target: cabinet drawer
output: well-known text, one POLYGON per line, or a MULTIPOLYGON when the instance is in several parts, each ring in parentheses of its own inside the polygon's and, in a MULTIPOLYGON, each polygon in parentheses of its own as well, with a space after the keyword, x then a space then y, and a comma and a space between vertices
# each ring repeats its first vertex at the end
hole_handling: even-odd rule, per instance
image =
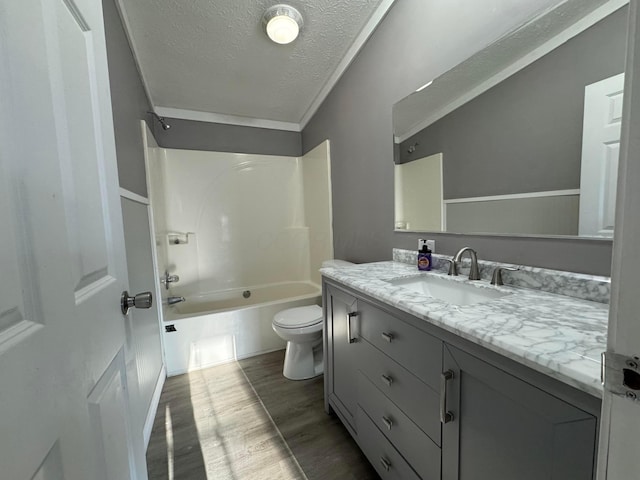
POLYGON ((402 365, 423 381, 433 388, 438 388, 440 375, 442 371, 442 341, 421 331, 384 311, 364 302, 360 302, 358 306, 359 315, 360 335, 366 339, 372 344, 402 365))
POLYGON ((439 394, 421 381, 406 369, 377 349, 366 341, 361 338, 360 353, 361 357, 360 364, 361 371, 385 395, 422 429, 437 445, 441 445, 441 424, 439 418, 439 394))
POLYGON ((384 435, 396 448, 420 476, 424 480, 439 480, 441 473, 441 452, 439 447, 395 405, 371 383, 369 379, 360 373, 358 380, 359 406, 384 435))
POLYGON ((398 452, 377 428, 375 425, 362 409, 358 407, 357 414, 357 420, 359 431, 357 440, 360 447, 383 480, 421 480, 418 476, 398 452))

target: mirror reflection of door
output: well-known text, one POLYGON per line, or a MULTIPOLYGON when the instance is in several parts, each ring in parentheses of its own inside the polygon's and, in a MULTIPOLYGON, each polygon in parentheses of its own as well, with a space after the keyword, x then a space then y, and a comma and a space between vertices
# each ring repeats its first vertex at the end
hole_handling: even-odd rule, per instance
POLYGON ((579 227, 579 235, 591 236, 612 237, 614 230, 617 179, 621 126, 624 74, 620 74, 587 86, 585 90, 585 99, 581 172, 579 227))

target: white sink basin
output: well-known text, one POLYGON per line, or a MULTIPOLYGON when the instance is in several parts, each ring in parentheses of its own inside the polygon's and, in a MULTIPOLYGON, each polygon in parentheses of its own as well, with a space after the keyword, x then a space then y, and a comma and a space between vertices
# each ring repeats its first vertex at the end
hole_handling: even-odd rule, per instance
POLYGON ((450 281, 433 276, 422 276, 418 277, 405 278, 389 281, 391 284, 419 293, 423 294, 450 304, 461 306, 474 304, 494 300, 509 294, 493 288, 481 288, 465 283, 450 281))

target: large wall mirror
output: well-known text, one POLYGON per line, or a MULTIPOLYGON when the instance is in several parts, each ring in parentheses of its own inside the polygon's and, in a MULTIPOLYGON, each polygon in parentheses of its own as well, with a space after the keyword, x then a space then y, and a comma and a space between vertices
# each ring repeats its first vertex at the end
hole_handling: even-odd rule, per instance
POLYGON ((395 148, 395 230, 400 231, 418 231, 546 236, 574 236, 609 239, 613 236, 619 139, 623 92, 628 8, 625 1, 568 0, 496 42, 395 105, 393 112, 395 148))

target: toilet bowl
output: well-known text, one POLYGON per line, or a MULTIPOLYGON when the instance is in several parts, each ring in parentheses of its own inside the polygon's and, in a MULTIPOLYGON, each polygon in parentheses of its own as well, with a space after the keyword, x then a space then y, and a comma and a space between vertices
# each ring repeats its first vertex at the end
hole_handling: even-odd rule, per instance
POLYGON ((287 343, 283 371, 285 377, 292 380, 300 380, 312 378, 323 373, 322 330, 323 315, 321 306, 312 305, 284 310, 276 314, 273 319, 272 328, 287 343))
MULTIPOLYGON (((292 380, 302 380, 315 377, 323 373, 323 350, 322 345, 323 311, 319 305, 311 305, 289 309, 278 312, 273 318, 272 327, 276 334, 287 342, 283 371, 285 377, 292 380)), ((343 268, 354 264, 340 260, 331 260, 323 262, 323 267, 343 268)))

